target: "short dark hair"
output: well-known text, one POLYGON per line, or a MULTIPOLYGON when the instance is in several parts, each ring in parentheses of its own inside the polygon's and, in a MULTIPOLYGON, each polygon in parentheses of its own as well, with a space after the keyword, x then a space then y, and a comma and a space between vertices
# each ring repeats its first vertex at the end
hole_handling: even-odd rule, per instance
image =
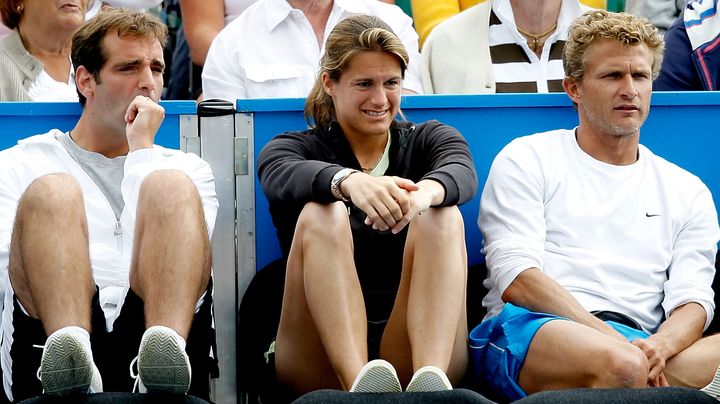
POLYGON ((2 21, 7 27, 11 29, 15 29, 18 25, 21 18, 22 12, 17 8, 22 4, 22 0, 2 0, 0 3, 0 17, 2 21))
MULTIPOLYGON (((103 40, 108 34, 115 33, 120 37, 128 36, 155 39, 164 47, 167 41, 168 31, 167 26, 159 19, 152 14, 121 8, 108 8, 81 26, 72 38, 71 59, 75 69, 82 66, 95 77, 96 82, 100 82, 99 73, 108 58, 103 47, 103 40)), ((78 91, 79 100, 83 107, 86 101, 85 96, 78 91)))

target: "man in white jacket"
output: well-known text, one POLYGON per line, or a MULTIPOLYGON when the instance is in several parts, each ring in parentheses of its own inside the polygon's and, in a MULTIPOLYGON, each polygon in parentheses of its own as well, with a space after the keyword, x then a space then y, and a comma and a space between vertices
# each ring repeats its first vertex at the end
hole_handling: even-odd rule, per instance
POLYGON ((156 18, 143 13, 118 9, 106 11, 82 27, 73 37, 72 58, 83 112, 76 126, 67 133, 55 130, 20 141, 18 145, 0 153, 0 265, 7 270, 1 346, 4 391, 9 399, 18 401, 39 394, 64 395, 104 390, 119 391, 133 390, 133 363, 136 357, 139 390, 207 395, 207 367, 192 376, 190 363, 208 363, 210 326, 211 280, 210 239, 218 207, 210 166, 196 156, 152 144, 165 112, 157 103, 163 84, 163 47, 168 29, 156 18), (199 352, 197 362, 187 352, 199 352))
POLYGON ((586 13, 571 25, 564 51, 564 89, 577 108, 580 125, 573 130, 558 130, 515 139, 496 156, 482 195, 479 223, 484 238, 489 292, 482 303, 489 309, 486 319, 469 334, 470 350, 479 380, 499 396, 513 400, 538 391, 585 387, 689 386, 703 389, 716 398, 720 397, 720 372, 711 383, 720 362, 720 335, 701 337, 714 315, 713 289, 714 261, 720 234, 716 210, 709 190, 697 177, 656 155, 639 143, 640 130, 649 112, 652 82, 659 72, 663 44, 654 27, 645 19, 598 10, 586 13))

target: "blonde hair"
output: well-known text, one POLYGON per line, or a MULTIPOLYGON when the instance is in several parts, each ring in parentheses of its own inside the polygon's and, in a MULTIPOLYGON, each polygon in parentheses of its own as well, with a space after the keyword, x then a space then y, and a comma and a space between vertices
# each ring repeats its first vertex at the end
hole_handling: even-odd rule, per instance
POLYGON ((325 45, 325 53, 321 59, 318 75, 305 103, 305 117, 310 126, 327 126, 335 117, 335 108, 331 97, 324 90, 322 79, 323 74, 327 73, 333 82, 338 82, 343 73, 348 70, 353 57, 361 52, 369 51, 386 52, 396 57, 400 65, 403 79, 410 59, 402 43, 387 24, 377 17, 365 15, 351 17, 343 20, 338 23, 329 35, 325 45))
POLYGON ((588 49, 596 40, 607 39, 615 41, 625 46, 631 46, 645 44, 653 54, 652 73, 653 81, 659 74, 663 55, 664 43, 658 32, 657 28, 644 17, 638 17, 625 13, 613 13, 603 10, 593 10, 585 13, 570 25, 568 38, 563 51, 563 63, 565 76, 577 81, 581 81, 585 73, 585 55, 588 49))

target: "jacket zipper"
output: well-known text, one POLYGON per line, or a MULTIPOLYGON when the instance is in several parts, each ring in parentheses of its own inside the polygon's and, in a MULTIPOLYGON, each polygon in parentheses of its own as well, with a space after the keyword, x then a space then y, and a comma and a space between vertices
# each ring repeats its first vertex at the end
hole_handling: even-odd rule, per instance
POLYGON ((123 252, 123 246, 122 231, 121 224, 120 220, 117 220, 116 223, 114 232, 115 238, 116 236, 117 249, 119 252, 121 256, 123 252))

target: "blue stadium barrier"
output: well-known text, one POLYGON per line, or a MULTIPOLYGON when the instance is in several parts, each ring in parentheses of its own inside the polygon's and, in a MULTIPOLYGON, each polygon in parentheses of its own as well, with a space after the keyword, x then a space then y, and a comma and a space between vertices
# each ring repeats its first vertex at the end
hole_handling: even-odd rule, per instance
MULTIPOLYGON (((44 133, 54 128, 66 131, 73 128, 82 111, 81 106, 76 102, 49 103, 31 102, 0 102, 0 149, 5 149, 14 146, 18 140, 36 134, 44 133)), ((180 149, 180 115, 196 115, 196 104, 192 101, 162 101, 161 105, 165 108, 166 117, 155 139, 156 144, 175 149, 180 149)))
MULTIPOLYGON (((468 140, 478 173, 481 191, 494 157, 512 138, 558 128, 572 128, 578 124, 577 114, 567 96, 562 93, 548 94, 443 95, 404 97, 401 109, 409 120, 416 122, 435 119, 457 128, 468 140)), ((653 94, 651 112, 641 132, 641 142, 655 153, 684 168, 701 178, 714 194, 717 209, 720 196, 720 168, 716 156, 720 151, 720 128, 717 124, 717 118, 720 114, 720 92, 659 92, 653 94)), ((254 130, 254 153, 257 158, 264 144, 277 134, 289 130, 301 130, 308 127, 302 114, 304 99, 257 99, 237 101, 237 111, 252 117, 254 130)), ((256 269, 260 269, 281 255, 268 209, 267 201, 261 191, 260 184, 256 182, 255 203, 256 269)), ((481 238, 476 222, 478 214, 480 191, 473 199, 461 207, 465 222, 469 261, 471 265, 481 262, 481 238)))

